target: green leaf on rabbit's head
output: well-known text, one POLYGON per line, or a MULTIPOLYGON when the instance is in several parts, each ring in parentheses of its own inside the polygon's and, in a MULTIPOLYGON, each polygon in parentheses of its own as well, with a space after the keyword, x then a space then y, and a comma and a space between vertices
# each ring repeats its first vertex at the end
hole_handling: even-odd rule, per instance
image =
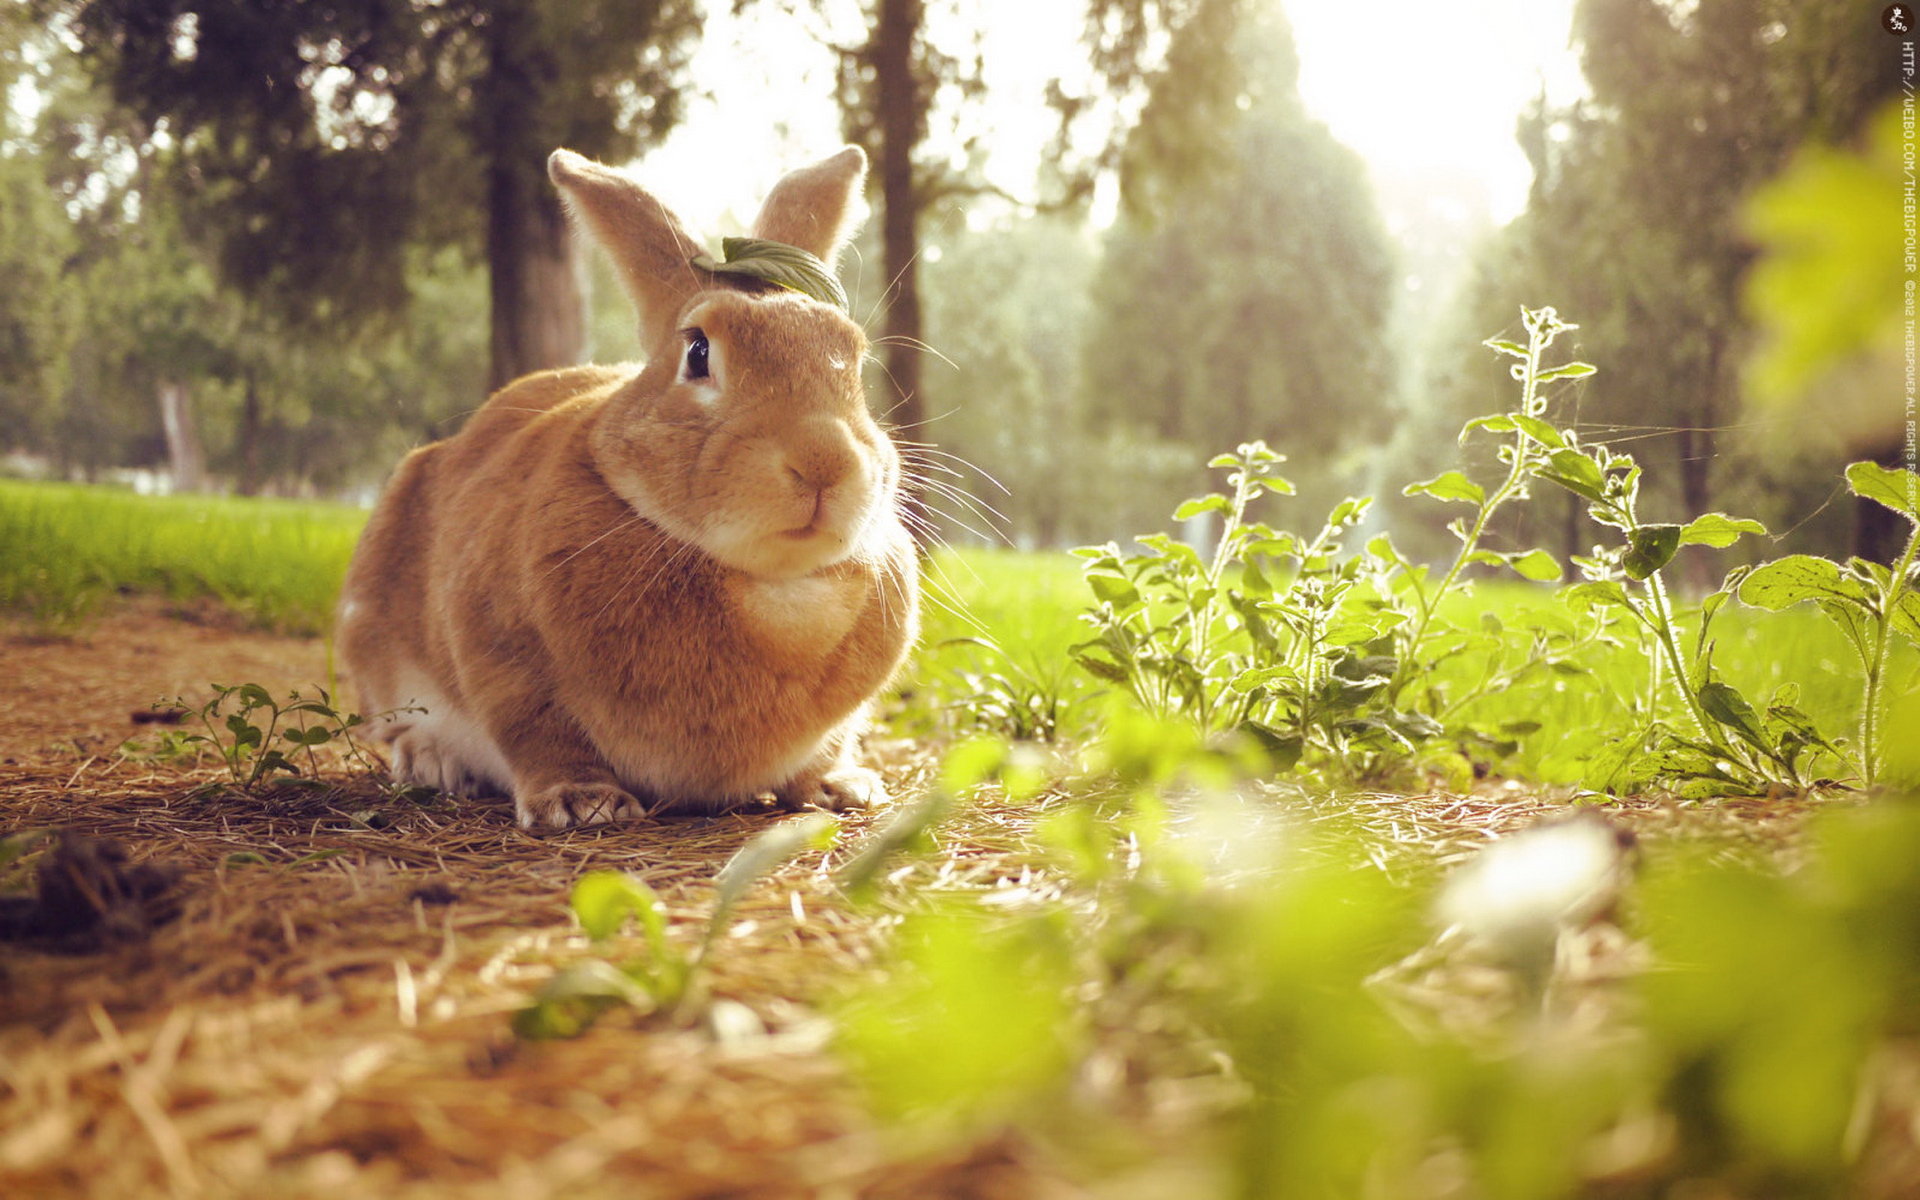
POLYGON ((696 255, 690 261, 693 266, 708 273, 755 280, 798 292, 847 311, 850 306, 846 293, 826 263, 804 249, 776 241, 743 237, 729 237, 722 240, 723 260, 717 261, 707 254, 696 255))

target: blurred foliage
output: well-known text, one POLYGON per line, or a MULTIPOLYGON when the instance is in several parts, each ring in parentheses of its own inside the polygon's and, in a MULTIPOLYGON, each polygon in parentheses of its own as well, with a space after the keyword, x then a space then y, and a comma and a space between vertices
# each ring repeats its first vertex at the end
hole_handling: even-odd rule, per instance
MULTIPOLYGON (((1852 154, 1822 144, 1804 147, 1781 176, 1754 194, 1746 209, 1747 226, 1768 250, 1749 275, 1745 300, 1756 322, 1768 336, 1749 364, 1751 397, 1764 406, 1804 398, 1824 373, 1858 355, 1890 352, 1903 325, 1895 298, 1912 295, 1905 286, 1911 275, 1903 256, 1889 251, 1888 231, 1900 228, 1903 130, 1899 110, 1890 106, 1874 121, 1865 148, 1852 154)), ((1893 405, 1882 404, 1881 421, 1890 424, 1897 418, 1893 405)))
POLYGON ((545 982, 531 1003, 513 1014, 512 1025, 517 1036, 531 1040, 578 1037, 610 1010, 621 1007, 670 1020, 688 1020, 732 1002, 716 1002, 707 989, 708 963, 740 900, 761 880, 800 854, 831 849, 839 835, 839 819, 827 813, 812 812, 769 826, 747 841, 716 874, 714 903, 700 935, 687 950, 671 936, 666 908, 655 891, 637 875, 608 870, 592 871, 578 878, 568 901, 582 931, 601 955, 586 957, 558 971, 545 982), (640 925, 644 954, 619 965, 607 956, 631 921, 640 925))
MULTIPOLYGON (((1794 872, 1665 843, 1645 848, 1646 876, 1601 913, 1641 938, 1651 967, 1624 980, 1578 982, 1554 970, 1544 998, 1488 988, 1486 946, 1436 923, 1437 881, 1392 877, 1374 865, 1365 833, 1295 819, 1285 794, 1251 795, 1221 760, 1172 728, 1115 721, 1093 760, 1065 780, 1039 836, 1045 865, 1025 888, 915 897, 910 881, 876 902, 911 909, 883 977, 857 988, 841 1006, 842 1051, 882 1113, 911 1121, 922 1137, 962 1137, 1006 1123, 1072 1157, 1092 1178, 1190 1178, 1187 1195, 1445 1197, 1898 1195, 1901 1098, 1884 1088, 1897 1042, 1919 1021, 1920 808, 1894 801, 1832 812, 1814 822, 1809 866, 1794 872), (1133 1093, 1144 1086, 1155 1100, 1143 1137, 1112 1137, 1114 1124, 1141 1121, 1133 1093)), ((1564 875, 1566 840, 1519 835, 1512 846, 1531 878, 1564 875)), ((1585 938, 1594 908, 1538 926, 1548 945, 1585 938)))

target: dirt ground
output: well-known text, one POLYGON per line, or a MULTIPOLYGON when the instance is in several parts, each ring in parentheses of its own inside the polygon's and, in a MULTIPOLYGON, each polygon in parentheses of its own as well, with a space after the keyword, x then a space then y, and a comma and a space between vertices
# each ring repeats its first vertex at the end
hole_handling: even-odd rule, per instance
MULTIPOLYGON (((507 1020, 557 964, 586 953, 565 901, 583 871, 607 866, 640 874, 664 899, 676 932, 704 925, 716 868, 775 815, 693 819, 535 837, 517 828, 505 801, 394 805, 373 786, 256 800, 190 794, 214 772, 128 760, 117 749, 160 728, 134 723, 157 697, 207 695, 207 683, 259 682, 276 693, 325 683, 327 663, 321 642, 265 635, 143 604, 104 618, 72 638, 45 638, 15 625, 0 640, 0 832, 61 826, 113 841, 166 878, 165 899, 82 941, 0 943, 0 1195, 9 1196, 1043 1196, 1075 1194, 1020 1138, 989 1131, 959 1147, 903 1146, 878 1132, 826 1048, 816 1006, 826 980, 861 970, 877 935, 835 902, 817 854, 758 886, 713 961, 712 990, 726 1019, 687 1024, 615 1014, 577 1042, 519 1043, 507 1020)), ((897 789, 912 789, 917 768, 906 762, 889 771, 897 789)), ((851 819, 850 839, 874 817, 851 819)))
MULTIPOLYGON (((0 1197, 339 1197, 1069 1197, 1091 1194, 1042 1140, 1015 1128, 986 1128, 934 1139, 881 1128, 826 1043, 834 989, 870 976, 890 918, 848 906, 829 873, 850 851, 806 854, 754 887, 711 959, 711 1003, 684 1020, 618 1010, 577 1041, 519 1042, 508 1019, 560 965, 589 956, 565 900, 584 871, 609 867, 638 874, 664 899, 674 937, 689 945, 708 921, 716 869, 777 814, 670 820, 538 836, 516 828, 508 802, 396 798, 363 776, 324 790, 282 789, 260 799, 196 788, 218 772, 121 753, 165 727, 136 723, 158 697, 205 697, 208 683, 258 682, 277 694, 327 683, 323 644, 247 631, 222 620, 140 603, 103 617, 71 639, 0 626, 0 833, 65 827, 89 839, 44 854, 65 873, 41 878, 109 914, 91 928, 0 939, 0 1197)), ((1375 863, 1446 864, 1557 809, 1548 800, 1519 791, 1489 796, 1342 796, 1343 817, 1377 829, 1375 863)), ((1022 881, 1033 809, 978 803, 943 833, 943 852, 916 887, 981 890, 1022 881)), ((1807 804, 1758 801, 1703 814, 1653 802, 1624 803, 1610 816, 1644 837, 1709 836, 1733 854, 1788 845, 1807 804)), ((1152 1140, 1130 1147, 1138 1178, 1102 1178, 1100 1195, 1158 1197, 1218 1193, 1220 1181, 1156 1174, 1152 1140)), ((934 754, 906 747, 878 751, 896 798, 925 788, 934 754)), ((886 811, 847 818, 840 845, 854 848, 886 811)), ((1621 950, 1596 943, 1595 978, 1618 977, 1621 950)), ((617 961, 642 954, 637 934, 602 950, 617 961)), ((29 901, 0 895, 0 931, 18 912, 29 901)), ((1181 1136, 1179 1118, 1139 1126, 1181 1136)))

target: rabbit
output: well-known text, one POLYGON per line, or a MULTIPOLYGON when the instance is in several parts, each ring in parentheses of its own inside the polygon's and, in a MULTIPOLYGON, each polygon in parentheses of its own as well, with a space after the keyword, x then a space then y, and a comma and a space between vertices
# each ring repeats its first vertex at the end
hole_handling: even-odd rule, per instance
MULTIPOLYGON (((626 174, 563 149, 551 155, 547 171, 575 217, 609 253, 638 310, 645 365, 567 367, 526 376, 495 393, 456 436, 416 449, 397 467, 355 549, 338 609, 337 651, 390 753, 393 778, 461 795, 507 793, 524 828, 562 828, 674 810, 717 811, 769 795, 784 807, 846 808, 884 799, 878 775, 854 760, 872 698, 895 676, 917 634, 917 548, 903 521, 901 455, 865 405, 863 330, 837 306, 771 284, 690 266, 702 248, 663 205, 626 174)), ((753 235, 808 250, 831 270, 866 173, 866 155, 853 146, 782 179, 764 202, 753 235)))

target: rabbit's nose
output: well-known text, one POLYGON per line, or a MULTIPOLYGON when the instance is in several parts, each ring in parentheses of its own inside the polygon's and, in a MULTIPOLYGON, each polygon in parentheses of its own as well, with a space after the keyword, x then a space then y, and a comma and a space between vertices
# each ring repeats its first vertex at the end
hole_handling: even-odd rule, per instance
POLYGON ((804 431, 806 436, 788 448, 782 458, 786 476, 803 488, 823 493, 854 475, 860 467, 859 453, 851 433, 842 421, 811 423, 804 431))

